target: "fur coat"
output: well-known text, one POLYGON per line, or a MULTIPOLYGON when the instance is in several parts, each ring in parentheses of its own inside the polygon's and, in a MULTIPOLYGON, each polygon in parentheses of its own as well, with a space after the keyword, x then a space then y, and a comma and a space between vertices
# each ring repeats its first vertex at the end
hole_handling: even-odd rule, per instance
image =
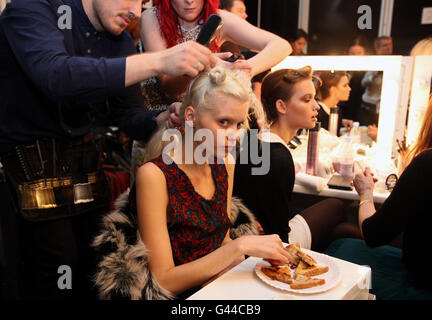
MULTIPOLYGON (((96 274, 94 280, 100 299, 157 300, 173 299, 175 296, 160 286, 155 278, 150 272, 147 249, 140 237, 136 217, 131 216, 129 212, 129 190, 117 198, 115 205, 115 209, 103 218, 101 231, 95 238, 92 244, 96 251, 99 258, 96 274)), ((233 239, 243 235, 258 234, 257 225, 255 218, 248 208, 237 198, 233 197, 231 207, 231 224, 230 235, 233 239)))

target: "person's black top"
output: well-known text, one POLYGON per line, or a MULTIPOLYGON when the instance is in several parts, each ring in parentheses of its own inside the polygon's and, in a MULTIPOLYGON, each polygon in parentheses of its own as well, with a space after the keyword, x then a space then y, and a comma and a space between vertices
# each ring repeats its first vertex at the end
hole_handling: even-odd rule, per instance
POLYGON ((431 232, 432 222, 431 199, 432 191, 432 150, 428 150, 417 156, 404 171, 392 192, 379 210, 372 216, 364 221, 362 227, 364 238, 368 246, 375 247, 387 244, 395 238, 399 233, 404 232, 403 241, 403 261, 414 280, 421 280, 424 284, 427 280, 431 287, 432 283, 428 274, 428 269, 432 260, 431 256, 432 250, 431 232))
POLYGON ((344 118, 354 120, 352 121, 360 122, 359 119, 360 119, 359 114, 361 111, 360 106, 362 102, 362 94, 364 93, 364 89, 361 84, 361 80, 362 80, 366 72, 364 71, 350 71, 351 76, 349 84, 351 88, 350 96, 349 100, 344 102, 340 101, 339 105, 342 109, 344 118))
POLYGON ((329 129, 329 116, 324 110, 321 106, 319 110, 318 109, 317 121, 321 123, 321 127, 327 130, 329 129))
POLYGON ((9 4, 0 17, 0 155, 9 151, 16 145, 33 143, 37 138, 48 137, 67 141, 74 137, 70 128, 85 128, 91 125, 92 117, 91 113, 103 106, 103 112, 111 109, 113 123, 133 138, 146 140, 157 127, 154 117, 157 113, 148 112, 145 108, 139 84, 125 88, 126 56, 136 53, 132 38, 126 31, 117 37, 104 32, 99 32, 93 27, 84 11, 81 0, 14 0, 9 4), (71 29, 60 29, 59 25, 67 20, 67 11, 60 9, 63 15, 59 20, 58 6, 62 3, 70 8, 72 13, 68 20, 72 22, 71 29), (60 117, 58 102, 63 101, 62 113, 60 117), (89 106, 90 101, 93 107, 89 106))
MULTIPOLYGON (((266 234, 277 233, 284 242, 288 242, 288 234, 290 230, 288 223, 293 217, 289 210, 289 204, 294 186, 295 172, 293 160, 290 151, 282 143, 276 142, 262 142, 263 144, 269 144, 270 155, 266 157, 263 153, 263 161, 269 161, 269 172, 265 175, 252 175, 251 171, 253 167, 259 167, 263 164, 253 165, 249 158, 248 164, 237 163, 235 169, 234 185, 233 194, 243 200, 244 204, 252 211, 259 222, 262 226, 266 234)), ((264 146, 262 149, 267 150, 264 146)))

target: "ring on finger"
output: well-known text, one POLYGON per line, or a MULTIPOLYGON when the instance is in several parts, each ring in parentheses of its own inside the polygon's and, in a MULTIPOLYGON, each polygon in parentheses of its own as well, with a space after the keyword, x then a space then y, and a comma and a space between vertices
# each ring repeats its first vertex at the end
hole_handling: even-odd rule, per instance
POLYGON ((193 68, 199 71, 202 69, 202 65, 199 61, 197 64, 193 66, 193 68))

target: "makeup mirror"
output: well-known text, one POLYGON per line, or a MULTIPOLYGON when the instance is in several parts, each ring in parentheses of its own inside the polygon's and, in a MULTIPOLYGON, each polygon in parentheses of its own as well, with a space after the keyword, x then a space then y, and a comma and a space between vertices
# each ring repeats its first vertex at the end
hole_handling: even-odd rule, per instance
POLYGON ((397 146, 396 139, 403 139, 406 118, 413 58, 412 57, 392 56, 289 56, 271 70, 273 71, 284 68, 300 68, 306 65, 310 65, 314 71, 342 71, 350 73, 354 72, 358 72, 358 78, 369 73, 373 75, 382 76, 382 82, 380 96, 379 113, 375 116, 378 120, 377 144, 380 151, 379 157, 384 157, 387 159, 395 157, 397 152, 397 146))

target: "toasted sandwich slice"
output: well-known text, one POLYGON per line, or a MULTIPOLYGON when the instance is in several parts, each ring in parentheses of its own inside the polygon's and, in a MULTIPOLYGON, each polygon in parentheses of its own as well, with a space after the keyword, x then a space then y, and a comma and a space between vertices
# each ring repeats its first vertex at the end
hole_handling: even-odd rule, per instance
POLYGON ((289 268, 283 267, 285 268, 271 267, 262 267, 261 271, 267 276, 273 280, 276 280, 284 283, 291 284, 292 282, 292 278, 291 273, 289 268))
POLYGON ((305 289, 313 287, 320 286, 325 284, 325 279, 320 279, 312 278, 302 275, 298 275, 296 274, 294 278, 296 281, 290 284, 290 288, 293 289, 305 289))
POLYGON ((309 276, 309 277, 319 275, 328 272, 329 268, 328 266, 318 266, 320 265, 311 266, 306 263, 303 261, 301 261, 298 266, 295 272, 296 275, 300 275, 309 276))
POLYGON ((300 261, 301 259, 309 265, 313 266, 317 264, 317 261, 302 251, 301 251, 299 246, 294 244, 291 244, 284 248, 286 249, 291 256, 291 261, 289 262, 298 265, 300 261))
POLYGON ((285 249, 289 254, 291 257, 289 263, 296 265, 298 265, 300 261, 300 256, 298 255, 299 247, 293 244, 289 244, 289 245, 285 247, 285 249))
POLYGON ((299 250, 297 254, 301 259, 303 261, 308 264, 308 265, 313 266, 317 265, 317 261, 310 256, 303 252, 304 251, 299 250))

